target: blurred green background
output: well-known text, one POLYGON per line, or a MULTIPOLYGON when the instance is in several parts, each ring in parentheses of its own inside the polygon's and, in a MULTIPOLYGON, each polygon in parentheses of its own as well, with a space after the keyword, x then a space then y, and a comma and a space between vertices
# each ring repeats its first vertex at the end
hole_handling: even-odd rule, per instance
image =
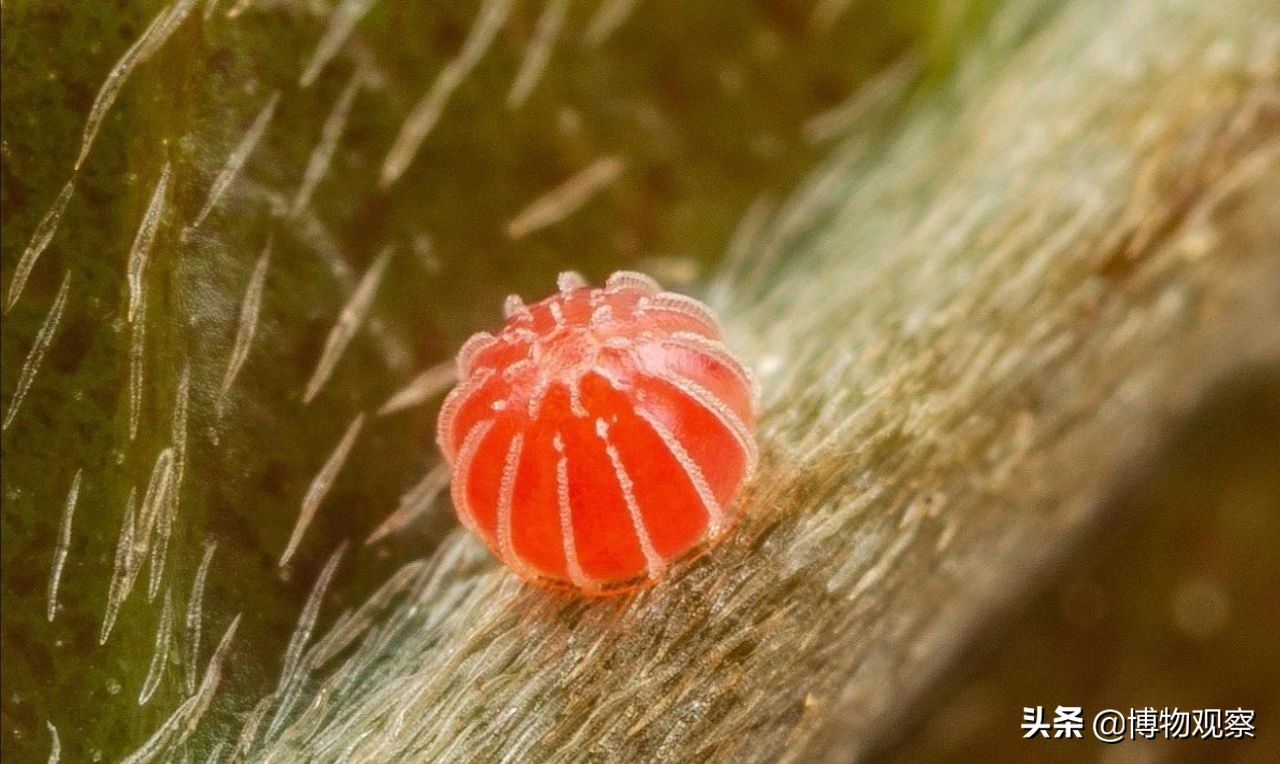
POLYGON ((1087 537, 1062 570, 992 627, 964 659, 962 668, 931 691, 932 703, 908 720, 877 754, 886 760, 905 761, 969 758, 1050 761, 1273 761, 1277 752, 1266 737, 1280 710, 1280 650, 1275 649, 1280 627, 1280 568, 1276 564, 1280 540, 1280 406, 1280 366, 1246 368, 1197 405, 1151 463, 1134 470, 1108 508, 1107 521, 1087 537), (1085 737, 1081 740, 1021 740, 1021 707, 1043 705, 1050 720, 1057 705, 1083 707, 1086 721, 1102 709, 1246 709, 1256 711, 1257 738, 1252 740, 1138 740, 1107 746, 1085 737))

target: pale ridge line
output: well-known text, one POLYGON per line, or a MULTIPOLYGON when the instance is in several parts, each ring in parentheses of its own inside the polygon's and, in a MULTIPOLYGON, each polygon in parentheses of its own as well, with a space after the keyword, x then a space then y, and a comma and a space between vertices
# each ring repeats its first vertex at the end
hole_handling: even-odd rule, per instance
POLYGON ((388 399, 377 411, 377 415, 382 416, 421 404, 445 390, 457 380, 457 364, 451 360, 426 369, 388 399))
POLYGON ((240 171, 260 140, 273 117, 279 101, 281 94, 278 90, 273 93, 254 119, 240 141, 229 155, 223 168, 215 178, 212 184, 206 201, 196 218, 186 230, 189 231, 197 229, 219 202, 240 171))
POLYGON ((590 327, 594 329, 601 327, 613 318, 613 311, 612 306, 604 303, 593 308, 589 320, 590 327))
POLYGON ((662 292, 662 287, 657 281, 645 274, 633 271, 616 271, 608 277, 605 283, 605 292, 613 292, 630 289, 651 295, 662 292))
POLYGON ((709 339, 720 341, 722 333, 717 325, 710 325, 686 311, 668 306, 653 306, 645 303, 646 298, 642 298, 635 315, 651 316, 656 313, 663 313, 684 320, 696 322, 701 330, 706 332, 705 336, 709 339))
POLYGON ((674 387, 687 397, 714 415, 728 430, 743 451, 746 462, 746 473, 748 477, 754 474, 757 460, 756 444, 750 430, 731 408, 712 393, 697 383, 682 376, 660 370, 646 369, 641 375, 661 381, 674 387))
POLYGON ((576 550, 576 537, 572 522, 572 509, 569 496, 568 463, 561 434, 557 432, 553 438, 553 447, 559 455, 556 468, 557 496, 562 544, 566 560, 566 569, 572 583, 580 589, 589 590, 596 588, 599 582, 586 574, 581 567, 576 550))
POLYGON ((296 215, 309 204, 314 191, 327 172, 350 115, 354 101, 363 83, 364 75, 361 70, 357 70, 339 95, 322 128, 320 139, 311 153, 301 182, 292 202, 290 214, 296 215))
POLYGON ((71 277, 71 272, 67 270, 57 295, 36 336, 23 364, 16 387, 3 420, 0 430, 7 429, 13 421, 39 370, 40 365, 56 331, 67 301, 71 277))
POLYGON ((528 566, 523 562, 514 549, 512 528, 513 498, 515 483, 523 451, 524 433, 516 433, 509 444, 505 456, 499 489, 497 513, 497 540, 504 560, 526 575, 530 573, 528 566))
POLYGON ((609 155, 600 158, 585 168, 534 200, 507 223, 506 234, 510 239, 518 239, 540 229, 557 223, 580 208, 601 190, 619 177, 625 168, 625 162, 617 156, 609 155))
POLYGON ((180 0, 173 5, 158 12, 141 36, 126 51, 117 61, 99 89, 86 120, 81 143, 81 148, 73 168, 73 173, 78 172, 89 153, 106 113, 114 103, 129 76, 137 65, 146 61, 162 46, 186 17, 194 4, 194 0, 180 0))
POLYGON ((604 0, 601 4, 589 22, 584 38, 589 47, 596 47, 604 43, 629 17, 637 4, 637 0, 604 0))
POLYGON ((602 419, 596 419, 596 432, 604 444, 606 454, 612 465, 615 477, 621 489, 631 522, 645 560, 648 574, 651 579, 656 579, 665 567, 665 562, 653 546, 652 541, 644 524, 640 509, 634 494, 633 484, 622 463, 616 447, 608 440, 608 424, 602 419))
POLYGON ((216 541, 210 540, 205 543, 202 558, 194 578, 187 606, 185 622, 187 638, 184 659, 184 682, 186 691, 191 694, 195 689, 195 676, 201 638, 203 611, 203 599, 205 586, 212 559, 217 546, 216 541))
POLYGON ((510 363, 502 368, 502 380, 511 381, 519 379, 524 375, 526 371, 535 370, 536 366, 532 358, 522 358, 514 363, 510 363))
POLYGON ((385 537, 406 527, 431 508, 436 498, 448 484, 450 475, 450 466, 445 460, 434 466, 423 478, 408 491, 401 496, 397 507, 366 539, 365 544, 370 545, 376 543, 385 537))
POLYGON ((310 403, 332 373, 346 348, 367 315, 384 275, 393 250, 392 246, 386 246, 367 271, 341 311, 338 318, 328 336, 315 370, 307 385, 304 395, 304 403, 310 403))
POLYGON ((140 288, 137 297, 136 307, 143 320, 133 321, 131 326, 129 352, 128 403, 129 409, 129 436, 131 441, 136 439, 140 421, 143 392, 144 375, 147 291, 144 283, 140 288))
POLYGON ((452 462, 455 455, 453 445, 456 414, 472 395, 478 391, 493 378, 496 372, 488 368, 482 368, 474 376, 455 387, 445 398, 437 415, 437 445, 445 456, 452 462))
POLYGON ((459 474, 455 474, 452 486, 452 496, 459 519, 463 526, 476 533, 480 532, 473 513, 467 500, 467 485, 475 453, 483 439, 494 426, 495 421, 491 418, 478 422, 471 427, 461 444, 456 464, 460 465, 459 474))
POLYGON ((127 259, 127 277, 129 292, 128 321, 134 322, 142 302, 145 271, 154 245, 157 231, 165 210, 168 184, 171 176, 171 163, 166 161, 138 228, 127 259))
POLYGON ((113 569, 108 588, 107 604, 99 637, 99 645, 105 645, 111 632, 121 604, 124 598, 123 588, 127 579, 131 577, 130 567, 134 564, 134 539, 136 500, 136 487, 130 489, 115 552, 113 569))
POLYGON ((472 377, 463 376, 462 381, 445 396, 436 419, 436 437, 437 445, 441 452, 451 463, 456 453, 453 445, 456 414, 475 392, 491 379, 495 373, 492 369, 482 368, 472 377))
POLYGON ((75 183, 74 178, 67 182, 45 215, 37 225, 29 243, 16 265, 10 284, 4 308, 6 314, 10 311, 23 291, 26 282, 39 257, 48 246, 56 232, 62 216, 74 191, 75 183))
POLYGON ((711 489, 699 466, 690 456, 671 431, 648 412, 637 408, 635 414, 649 425, 652 430, 656 433, 687 475, 707 512, 711 535, 715 535, 724 525, 724 511, 711 489))
POLYGON ((160 619, 160 623, 152 656, 138 699, 138 706, 146 705, 158 687, 163 675, 168 659, 172 634, 173 610, 171 590, 166 587, 160 619))
POLYGON ((226 397, 239 374, 248 356, 256 331, 267 270, 273 245, 273 238, 269 236, 262 252, 254 268, 242 299, 236 335, 219 391, 218 408, 220 412, 225 405, 226 397))
MULTIPOLYGON (((535 385, 530 394, 527 406, 528 416, 530 420, 536 420, 540 415, 542 406, 549 391, 551 383, 550 377, 543 374, 539 374, 535 381, 535 385)), ((501 401, 505 404, 505 400, 501 401)))
POLYGON ((476 354, 496 343, 498 339, 488 332, 481 331, 471 336, 462 346, 459 350, 456 357, 456 369, 458 378, 465 378, 469 376, 472 370, 471 365, 476 354))
POLYGON ((535 341, 540 335, 528 326, 532 318, 532 313, 526 310, 525 314, 519 317, 512 323, 513 327, 503 332, 509 341, 523 341, 528 342, 535 341))
POLYGON ((329 23, 316 48, 299 78, 299 86, 303 88, 309 87, 328 63, 334 58, 360 21, 375 4, 376 0, 345 0, 330 14, 329 23))
POLYGON ((68 554, 71 539, 73 519, 80 489, 83 468, 77 470, 66 498, 59 526, 58 541, 55 549, 52 568, 47 593, 46 615, 48 621, 53 622, 57 608, 57 597, 62 571, 68 554))
POLYGON ((751 369, 735 356, 722 341, 709 339, 703 336, 690 332, 679 331, 658 341, 662 344, 685 349, 702 355, 713 360, 730 369, 738 378, 739 382, 749 390, 752 404, 758 406, 761 396, 761 391, 759 383, 751 369))
POLYGON ((522 358, 504 367, 501 372, 503 379, 509 382, 516 379, 530 369, 536 368, 532 358, 522 358))
POLYGON ((283 568, 291 559, 316 512, 346 460, 364 424, 365 416, 362 411, 352 421, 327 461, 313 479, 303 500, 301 510, 287 545, 278 563, 283 568))
POLYGON ((585 407, 581 398, 581 378, 574 378, 567 381, 567 386, 570 398, 570 408, 573 415, 580 418, 588 418, 589 412, 585 407))
POLYGON ((453 92, 470 73, 490 46, 498 30, 505 22, 511 10, 512 0, 485 0, 459 54, 444 67, 428 92, 413 108, 403 124, 381 167, 379 186, 385 188, 395 182, 406 170, 424 141, 438 121, 453 92))
POLYGON ((647 312, 655 310, 668 310, 695 320, 704 325, 716 335, 715 339, 719 339, 724 330, 717 316, 708 306, 693 298, 682 294, 671 292, 663 292, 650 297, 642 298, 638 308, 638 312, 647 312))
POLYGON ((568 0, 548 0, 545 9, 538 19, 532 39, 528 45, 519 70, 506 99, 506 106, 510 111, 519 108, 530 94, 544 73, 556 41, 563 26, 567 14, 568 0))

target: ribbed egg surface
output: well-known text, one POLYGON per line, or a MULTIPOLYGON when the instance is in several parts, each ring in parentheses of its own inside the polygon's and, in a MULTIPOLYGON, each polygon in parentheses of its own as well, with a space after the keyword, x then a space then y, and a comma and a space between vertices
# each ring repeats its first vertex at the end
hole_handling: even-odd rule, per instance
POLYGON ((513 572, 536 583, 570 587, 590 595, 610 594, 655 582, 671 563, 704 547, 732 527, 735 492, 754 470, 757 453, 753 433, 758 394, 751 372, 723 344, 717 320, 706 306, 688 297, 664 291, 646 275, 616 272, 602 288, 590 288, 578 274, 561 274, 558 293, 531 306, 508 297, 506 324, 496 336, 483 332, 472 337, 458 354, 459 384, 446 399, 439 419, 438 442, 453 469, 452 496, 459 517, 513 572))

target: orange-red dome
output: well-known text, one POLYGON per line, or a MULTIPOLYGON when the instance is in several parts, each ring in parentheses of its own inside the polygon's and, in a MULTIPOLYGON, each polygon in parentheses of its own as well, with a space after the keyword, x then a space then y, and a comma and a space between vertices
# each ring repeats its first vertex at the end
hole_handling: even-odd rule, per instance
POLYGON ((472 337, 458 354, 459 383, 444 402, 439 421, 438 444, 453 468, 452 495, 459 517, 512 571, 533 582, 569 586, 588 594, 607 594, 653 583, 671 562, 721 536, 733 524, 733 495, 755 467, 754 424, 757 394, 751 372, 723 346, 717 321, 709 309, 693 299, 664 291, 644 275, 619 271, 600 289, 590 289, 577 273, 561 274, 558 293, 529 307, 513 296, 506 304, 507 322, 497 337, 483 332, 472 337))

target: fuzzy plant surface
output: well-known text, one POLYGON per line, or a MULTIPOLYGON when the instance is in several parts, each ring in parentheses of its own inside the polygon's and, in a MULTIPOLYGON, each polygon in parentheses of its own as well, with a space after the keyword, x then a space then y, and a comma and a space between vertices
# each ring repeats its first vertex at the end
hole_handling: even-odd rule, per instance
POLYGON ((176 0, 138 3, 10 2, 3 7, 3 303, 3 682, 0 741, 6 759, 284 761, 850 760, 866 749, 944 673, 980 627, 1065 558, 1101 514, 1118 477, 1160 441, 1164 424, 1234 368, 1280 357, 1278 231, 1280 15, 1266 0, 1110 4, 1073 2, 692 4, 668 0, 418 3, 365 0, 176 0), (566 268, 596 281, 623 266, 710 301, 764 385, 760 476, 744 491, 742 526, 712 554, 672 572, 670 582, 620 599, 584 601, 521 585, 455 524, 432 428, 456 349, 472 331, 497 328, 504 294, 542 298, 566 268))
POLYGON ((903 83, 928 66, 945 68, 950 40, 983 12, 775 4, 732 11, 673 2, 497 2, 431 3, 149 0, 135 3, 14 2, 3 5, 3 250, 3 709, 4 758, 43 759, 56 746, 67 760, 115 760, 141 746, 187 699, 209 688, 181 742, 204 752, 282 679, 294 629, 318 579, 330 583, 312 623, 325 629, 407 562, 429 558, 456 525, 438 468, 433 419, 457 348, 471 332, 497 327, 505 294, 550 294, 557 272, 575 268, 597 282, 620 266, 644 270, 673 288, 698 293, 708 283, 743 210, 780 199, 827 150, 834 134, 806 132, 808 122, 845 103, 886 70, 903 83), (346 551, 332 578, 321 574, 339 546, 346 551))

